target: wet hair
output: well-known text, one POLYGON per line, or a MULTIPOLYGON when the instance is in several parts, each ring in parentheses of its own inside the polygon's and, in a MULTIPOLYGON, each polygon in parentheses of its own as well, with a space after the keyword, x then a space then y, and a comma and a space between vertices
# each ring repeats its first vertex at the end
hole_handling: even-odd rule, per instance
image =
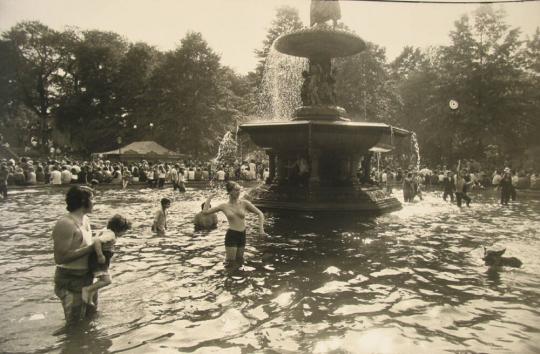
POLYGON ((118 214, 116 214, 108 221, 107 228, 108 229, 116 233, 118 233, 129 230, 131 227, 131 222, 124 217, 118 214))
POLYGON ((167 204, 171 204, 171 200, 168 198, 162 198, 160 202, 162 207, 166 205, 167 204))
POLYGON ((91 188, 80 186, 73 186, 67 191, 65 200, 67 205, 66 209, 70 212, 77 210, 81 208, 88 208, 90 205, 90 200, 93 196, 93 191, 91 188))
POLYGON ((233 181, 228 181, 225 186, 227 193, 231 194, 230 193, 236 188, 239 187, 239 184, 233 181))

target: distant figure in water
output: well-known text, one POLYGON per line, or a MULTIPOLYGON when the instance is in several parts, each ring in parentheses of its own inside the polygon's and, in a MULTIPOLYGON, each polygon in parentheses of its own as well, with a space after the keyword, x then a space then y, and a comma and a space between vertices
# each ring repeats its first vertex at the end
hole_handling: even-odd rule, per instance
POLYGON ((504 266, 511 267, 520 268, 522 264, 521 260, 515 257, 502 257, 506 250, 507 249, 503 249, 498 251, 492 250, 487 250, 484 246, 484 255, 483 259, 486 265, 492 268, 499 268, 504 266))
MULTIPOLYGON (((245 216, 248 211, 258 215, 259 223, 259 235, 264 236, 264 216, 262 212, 250 202, 244 199, 240 199, 241 187, 238 183, 230 181, 226 183, 226 190, 229 195, 229 201, 212 208, 203 208, 201 213, 205 215, 209 215, 220 211, 224 213, 229 223, 229 228, 225 236, 226 260, 227 265, 231 266, 235 265, 242 266, 244 260, 243 256, 246 243, 245 216)), ((212 195, 207 198, 205 203, 209 206, 213 196, 212 195)))
POLYGON ((98 290, 111 284, 111 278, 109 272, 110 261, 114 253, 114 249, 117 237, 124 235, 131 227, 131 223, 127 219, 122 216, 117 214, 112 217, 108 222, 106 229, 102 230, 100 234, 93 239, 94 245, 94 252, 89 255, 88 264, 90 270, 97 281, 91 285, 82 288, 82 300, 86 303, 95 306, 91 299, 98 290))
POLYGON ((195 230, 205 230, 216 229, 218 222, 218 218, 216 214, 212 214, 208 215, 203 214, 203 211, 208 210, 212 206, 204 201, 201 205, 201 212, 197 213, 194 218, 194 222, 195 230))
POLYGON ((168 198, 162 198, 160 202, 161 208, 155 212, 154 219, 152 226, 152 231, 156 233, 161 234, 165 233, 167 226, 167 210, 171 204, 171 200, 168 198))

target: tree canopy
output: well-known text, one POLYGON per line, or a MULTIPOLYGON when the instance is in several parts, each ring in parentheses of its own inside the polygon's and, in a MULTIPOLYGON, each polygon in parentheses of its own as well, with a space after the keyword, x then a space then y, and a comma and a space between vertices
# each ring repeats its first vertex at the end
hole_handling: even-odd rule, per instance
MULTIPOLYGON (((254 72, 242 75, 223 65, 220 57, 208 44, 200 32, 186 33, 175 49, 163 52, 145 43, 132 43, 116 33, 95 30, 83 31, 75 27, 57 31, 36 21, 20 22, 0 36, 0 128, 20 129, 25 144, 35 136, 44 150, 51 142, 69 145, 83 154, 118 147, 118 137, 125 143, 137 140, 152 139, 180 152, 200 156, 215 156, 221 138, 257 112, 257 95, 272 44, 280 34, 303 27, 296 9, 286 6, 277 9, 275 19, 256 54, 260 61, 254 72)), ((405 45, 401 54, 389 63, 384 48, 374 43, 367 43, 367 49, 358 55, 333 60, 337 73, 337 100, 355 120, 376 121, 399 126, 417 133, 424 161, 431 163, 451 163, 463 158, 473 158, 498 163, 512 159, 536 168, 540 167, 536 152, 539 148, 540 119, 540 29, 527 38, 522 38, 519 28, 511 28, 505 23, 505 13, 490 6, 482 6, 456 20, 447 45, 422 49, 405 45), (458 102, 458 109, 449 108, 450 99, 458 102)))

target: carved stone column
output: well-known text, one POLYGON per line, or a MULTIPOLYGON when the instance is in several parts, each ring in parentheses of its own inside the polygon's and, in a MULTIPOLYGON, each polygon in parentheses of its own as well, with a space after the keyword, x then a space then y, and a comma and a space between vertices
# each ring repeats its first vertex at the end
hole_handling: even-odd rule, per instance
POLYGON ((274 180, 276 176, 276 154, 272 151, 268 150, 267 153, 269 160, 269 176, 265 182, 267 184, 271 184, 274 180))
POLYGON ((276 179, 278 183, 278 184, 282 185, 286 183, 287 177, 287 159, 283 154, 279 153, 276 157, 277 161, 276 163, 277 167, 276 170, 276 179))
POLYGON ((311 169, 310 176, 308 182, 310 189, 313 187, 317 187, 320 185, 319 166, 320 153, 319 149, 311 149, 309 159, 310 157, 310 164, 311 169))

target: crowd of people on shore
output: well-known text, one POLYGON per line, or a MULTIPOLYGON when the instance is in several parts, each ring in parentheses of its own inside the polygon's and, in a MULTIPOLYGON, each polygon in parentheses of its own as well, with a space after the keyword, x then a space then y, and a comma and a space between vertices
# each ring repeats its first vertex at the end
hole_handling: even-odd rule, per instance
POLYGON ((121 184, 125 187, 130 183, 145 183, 152 187, 162 188, 166 182, 172 183, 176 189, 182 189, 185 182, 194 181, 264 180, 269 174, 268 168, 260 161, 251 160, 238 163, 223 163, 219 164, 194 160, 188 160, 173 162, 157 162, 142 160, 135 162, 112 162, 108 160, 99 158, 89 161, 80 161, 67 158, 36 161, 23 157, 17 161, 13 159, 3 159, 0 163, 0 181, 5 187, 10 186, 28 186, 48 184, 53 185, 82 184, 93 185, 101 183, 121 184))
POLYGON ((518 189, 540 189, 540 177, 537 172, 514 171, 508 167, 497 169, 490 173, 483 170, 476 170, 469 167, 462 168, 458 167, 454 172, 444 166, 433 170, 426 168, 416 170, 418 171, 386 168, 380 171, 373 171, 372 178, 375 182, 390 191, 392 186, 401 185, 405 202, 412 202, 417 195, 422 200, 422 190, 429 189, 435 189, 444 191, 442 197, 445 201, 449 198, 452 203, 455 201, 457 205, 461 206, 463 201, 469 206, 471 199, 467 193, 473 190, 479 190, 494 189, 500 191, 501 204, 507 205, 510 200, 515 200, 518 189))
MULTIPOLYGON (((83 161, 68 158, 41 160, 34 161, 29 158, 23 157, 18 160, 12 159, 1 159, 0 164, 0 195, 7 196, 8 186, 59 185, 75 184, 94 185, 102 183, 117 184, 125 187, 131 183, 146 184, 150 187, 163 188, 166 183, 171 183, 176 190, 184 191, 186 183, 201 181, 265 181, 270 174, 267 162, 251 160, 231 163, 218 163, 191 159, 171 162, 149 161, 112 162, 102 158, 83 161)), ((434 169, 424 168, 408 170, 389 166, 381 168, 371 168, 371 181, 382 186, 390 191, 393 186, 403 187, 405 202, 411 201, 417 196, 421 198, 421 189, 436 189, 444 191, 443 198, 450 197, 454 202, 454 195, 458 205, 463 198, 467 203, 467 191, 485 189, 494 187, 501 189, 503 204, 507 203, 507 196, 514 199, 516 189, 540 189, 540 175, 535 171, 516 170, 506 167, 490 171, 480 168, 474 168, 469 165, 456 171, 441 165, 434 169), (461 193, 455 189, 467 190, 461 193), (464 178, 463 184, 458 176, 464 178)), ((359 171, 359 176, 364 174, 359 171)))

